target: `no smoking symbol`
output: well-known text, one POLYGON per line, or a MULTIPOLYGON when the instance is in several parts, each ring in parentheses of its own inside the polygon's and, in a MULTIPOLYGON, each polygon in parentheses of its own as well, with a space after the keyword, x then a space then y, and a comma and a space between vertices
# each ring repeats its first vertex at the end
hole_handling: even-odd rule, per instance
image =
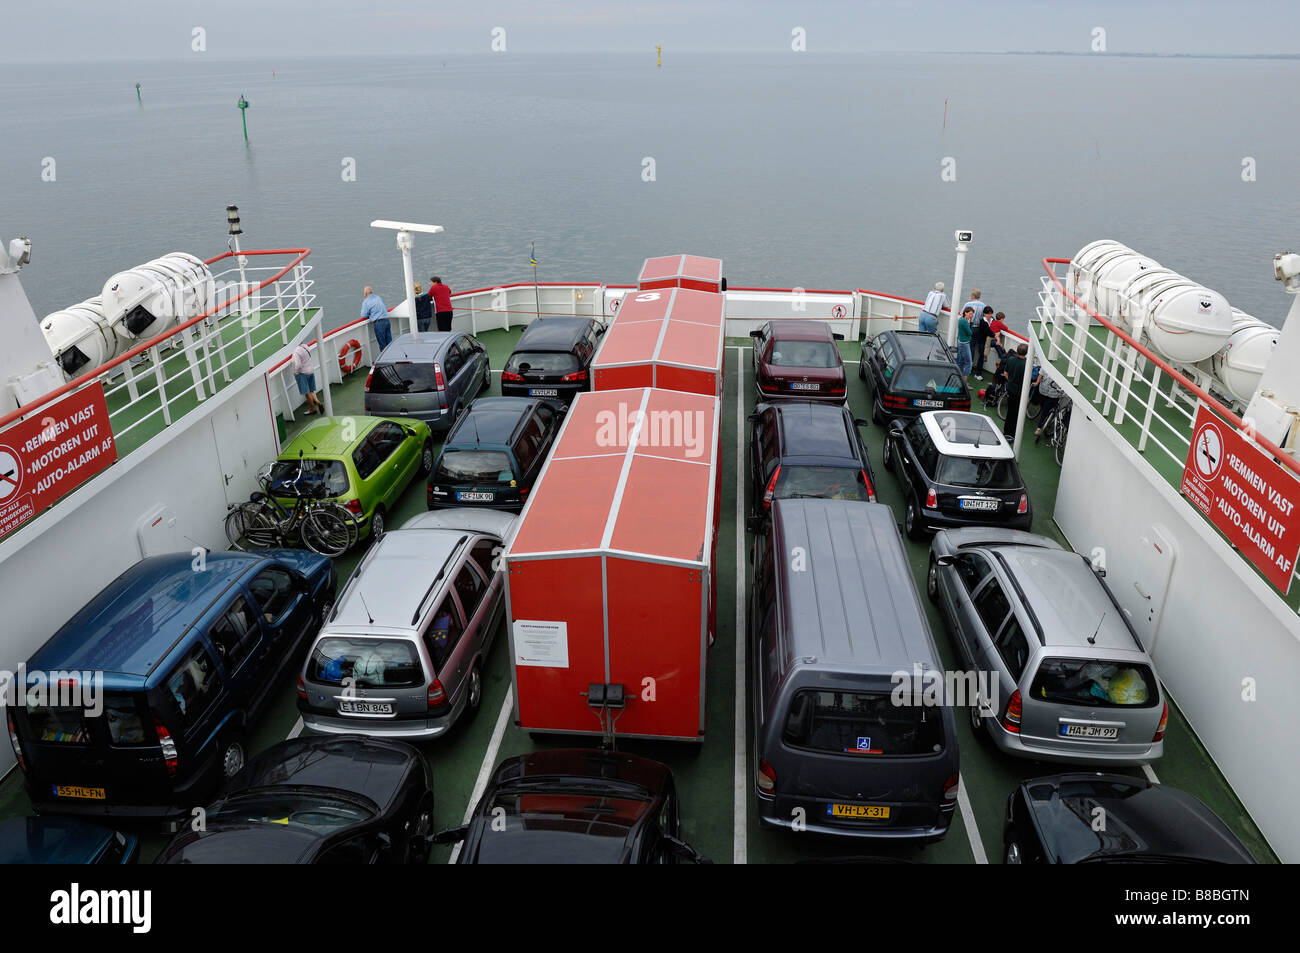
POLYGON ((0 447, 0 500, 4 500, 17 493, 21 488, 23 475, 21 462, 14 451, 8 447, 0 447))

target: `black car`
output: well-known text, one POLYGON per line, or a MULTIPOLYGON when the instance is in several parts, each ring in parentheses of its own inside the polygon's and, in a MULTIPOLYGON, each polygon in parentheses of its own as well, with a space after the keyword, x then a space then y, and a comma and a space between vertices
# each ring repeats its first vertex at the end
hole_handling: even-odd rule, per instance
POLYGON ((958 367, 953 354, 937 334, 929 332, 886 331, 866 341, 859 367, 859 377, 868 383, 873 396, 872 420, 881 424, 888 418, 909 418, 933 409, 969 410, 971 406, 970 392, 958 367))
POLYGON ((139 847, 137 837, 74 818, 53 816, 11 818, 0 822, 0 864, 88 864, 111 865, 136 863, 139 847))
POLYGON ((542 398, 568 403, 577 393, 591 390, 590 365, 606 326, 591 318, 561 316, 550 316, 536 319, 526 327, 502 371, 501 382, 502 395, 510 396, 542 398))
POLYGON ((185 829, 168 843, 155 863, 268 863, 289 864, 426 863, 430 851, 434 800, 423 757, 414 747, 402 742, 353 735, 301 737, 279 743, 252 760, 202 816, 202 830, 185 829))
POLYGON ((891 420, 885 439, 883 455, 886 468, 892 470, 900 482, 905 502, 905 527, 910 539, 919 540, 937 529, 964 526, 994 526, 1029 531, 1033 520, 1027 488, 1005 437, 987 416, 971 412, 926 412, 910 421, 891 420))
POLYGON ((539 398, 493 397, 476 400, 449 435, 429 476, 427 486, 427 505, 429 509, 463 505, 478 506, 517 512, 521 510, 558 434, 565 410, 539 398))
POLYGON ((1199 799, 1179 789, 1124 775, 1096 773, 1070 773, 1024 781, 1009 797, 1003 832, 1006 864, 1066 864, 1099 862, 1205 864, 1254 864, 1253 856, 1224 823, 1199 799))
POLYGON ((654 864, 710 861, 681 840, 679 805, 671 770, 661 763, 626 753, 588 749, 557 749, 511 758, 501 762, 467 825, 441 832, 434 839, 439 843, 464 842, 456 862, 464 864, 531 863, 654 864))
POLYGON ((855 419, 846 406, 812 401, 783 401, 777 403, 759 404, 749 418, 753 426, 748 454, 753 514, 761 515, 769 510, 773 499, 803 497, 875 501, 875 480, 868 454, 857 428, 867 422, 855 419))

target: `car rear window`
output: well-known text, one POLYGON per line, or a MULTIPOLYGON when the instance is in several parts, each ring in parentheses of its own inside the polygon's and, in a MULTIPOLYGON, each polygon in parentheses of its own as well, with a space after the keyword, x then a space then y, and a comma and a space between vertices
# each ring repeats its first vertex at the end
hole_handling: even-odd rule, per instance
POLYGON ((343 685, 345 679, 352 679, 351 686, 358 688, 408 688, 423 684, 423 673, 415 647, 410 641, 352 637, 328 637, 320 640, 314 647, 307 676, 316 683, 331 685, 343 685))
POLYGON ((898 372, 892 382, 892 389, 917 392, 928 392, 932 390, 937 394, 961 394, 964 390, 960 375, 941 367, 918 365, 904 365, 898 372))
POLYGON ((904 706, 895 704, 891 694, 845 691, 801 690, 792 699, 784 733, 784 742, 791 746, 832 753, 866 757, 882 757, 932 754, 943 750, 944 739, 941 709, 923 704, 904 706))
POLYGON ((270 472, 270 490, 276 497, 290 497, 297 494, 293 485, 298 478, 301 464, 302 479, 296 486, 303 488, 323 481, 328 496, 337 496, 349 492, 349 482, 346 469, 342 461, 304 458, 300 460, 281 460, 274 463, 270 472))
POLYGON ((1047 658, 1041 663, 1031 686, 1031 698, 1057 704, 1115 708, 1151 707, 1159 701, 1159 694, 1152 670, 1146 664, 1104 660, 1067 658, 1047 658))
POLYGON ((840 362, 838 351, 831 342, 818 341, 778 340, 773 343, 770 359, 771 364, 779 366, 793 366, 817 368, 830 368, 839 366, 840 362))
POLYGON ((157 742, 157 737, 151 738, 146 734, 143 714, 148 710, 141 696, 126 694, 110 694, 105 698, 104 709, 104 719, 111 744, 115 746, 138 746, 157 742))
POLYGON ((273 824, 307 829, 324 834, 366 821, 374 815, 359 804, 323 796, 289 793, 267 793, 252 794, 227 800, 208 812, 208 819, 259 826, 273 824))
POLYGON ((30 705, 26 709, 27 724, 31 737, 35 742, 76 745, 85 745, 91 741, 84 708, 77 706, 62 706, 30 705))
POLYGON ((442 455, 435 473, 433 483, 504 483, 515 479, 508 455, 502 451, 468 449, 464 450, 446 449, 442 455))
POLYGON ((1018 475, 1011 461, 1007 460, 995 460, 954 457, 942 457, 937 482, 950 485, 964 486, 993 489, 1013 489, 1021 485, 1018 475))
POLYGON ((580 368, 577 359, 573 354, 559 352, 515 352, 508 360, 505 370, 514 373, 522 373, 520 366, 527 363, 529 371, 550 374, 575 372, 580 368))
POLYGON ((368 391, 373 394, 407 394, 426 393, 438 390, 433 363, 395 362, 377 364, 369 382, 368 391))
POLYGON ((862 470, 835 467, 782 466, 773 495, 778 499, 803 498, 817 498, 868 501, 870 496, 862 470))

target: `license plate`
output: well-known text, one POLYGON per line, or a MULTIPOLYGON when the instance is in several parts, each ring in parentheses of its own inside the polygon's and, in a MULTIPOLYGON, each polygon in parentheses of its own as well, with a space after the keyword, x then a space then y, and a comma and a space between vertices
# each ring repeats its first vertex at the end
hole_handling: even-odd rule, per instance
POLYGON ((457 501, 476 502, 489 502, 494 501, 495 493, 486 491, 461 491, 456 494, 457 501))
POLYGON ((529 396, 536 397, 558 397, 558 388, 529 388, 529 396))
POLYGON ((392 703, 386 702, 374 702, 339 700, 338 705, 339 713, 350 714, 364 714, 387 715, 394 713, 392 703))
POLYGON ((886 806, 846 804, 840 803, 828 803, 826 812, 828 817, 854 819, 888 819, 890 815, 890 807, 886 806))
POLYGON ((805 391, 816 391, 820 389, 820 384, 813 382, 792 382, 790 386, 792 390, 805 391))
POLYGON ((913 405, 917 407, 932 408, 937 408, 941 409, 945 406, 945 402, 941 400, 918 399, 914 399, 913 405))
POLYGON ((59 785, 53 786, 53 793, 57 797, 102 800, 106 799, 105 788, 59 785))
POLYGON ((999 509, 1000 505, 1000 501, 992 499, 972 498, 959 498, 959 508, 966 510, 989 511, 995 511, 999 509))
POLYGON ((1064 737, 1098 739, 1116 739, 1118 734, 1118 728, 1092 725, 1066 724, 1060 726, 1060 734, 1064 737))

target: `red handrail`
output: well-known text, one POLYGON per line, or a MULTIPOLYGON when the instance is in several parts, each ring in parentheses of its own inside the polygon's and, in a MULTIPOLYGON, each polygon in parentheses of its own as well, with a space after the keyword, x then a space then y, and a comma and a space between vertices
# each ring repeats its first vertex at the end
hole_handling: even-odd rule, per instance
POLYGON ((237 296, 135 347, 123 354, 0 418, 0 430, 34 412, 38 409, 100 377, 107 371, 137 356, 147 350, 214 314, 219 310, 276 281, 301 262, 311 253, 309 248, 299 249, 255 250, 236 252, 230 251, 206 261, 206 266, 233 256, 249 256, 294 254, 298 256, 276 274, 264 280, 256 287, 242 292, 237 296))
MULTIPOLYGON (((1199 397, 1209 408, 1240 432, 1248 429, 1240 418, 1205 391, 1185 377, 1163 359, 1136 341, 1120 327, 1101 315, 1066 289, 1062 281, 1054 272, 1053 264, 1070 264, 1072 259, 1052 258, 1042 258, 1042 264, 1058 290, 1109 330, 1114 333, 1184 387, 1199 397)), ((1251 439, 1283 466, 1300 476, 1300 464, 1270 441, 1256 433, 1251 439)))

